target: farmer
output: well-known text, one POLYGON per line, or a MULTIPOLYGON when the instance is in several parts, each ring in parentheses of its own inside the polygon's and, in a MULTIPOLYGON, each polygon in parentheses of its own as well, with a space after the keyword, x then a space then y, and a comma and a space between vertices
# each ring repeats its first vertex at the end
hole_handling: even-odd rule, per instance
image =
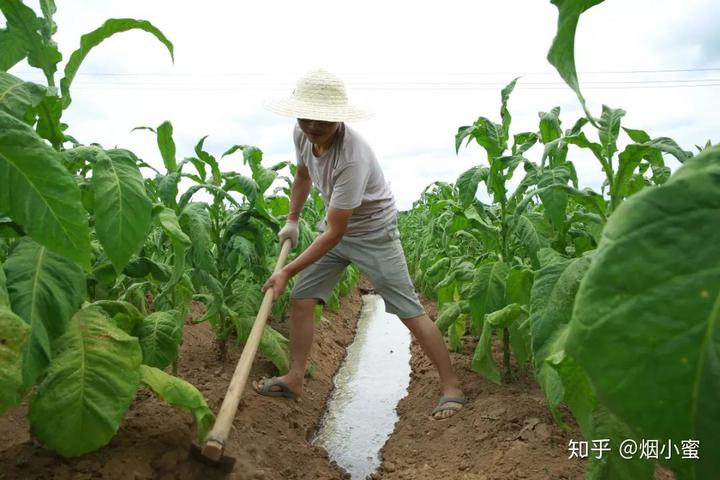
POLYGON ((298 242, 298 218, 313 185, 321 191, 327 210, 322 232, 301 255, 267 280, 262 289, 274 288, 276 298, 283 293, 290 278, 300 274, 291 293, 290 312, 290 369, 286 375, 253 382, 254 390, 262 395, 296 398, 302 394, 306 362, 312 344, 314 325, 314 308, 318 302, 326 302, 345 269, 351 262, 357 264, 384 300, 387 312, 397 315, 412 333, 437 369, 440 377, 441 397, 431 415, 436 419, 449 418, 461 408, 465 400, 440 331, 426 314, 415 293, 408 271, 397 228, 397 213, 394 198, 372 149, 359 134, 343 122, 368 118, 370 113, 348 104, 343 81, 324 70, 316 70, 300 78, 291 97, 266 102, 265 107, 273 113, 298 118, 293 135, 297 161, 297 171, 294 178, 287 224, 279 232, 280 243, 289 238, 294 249, 298 242))

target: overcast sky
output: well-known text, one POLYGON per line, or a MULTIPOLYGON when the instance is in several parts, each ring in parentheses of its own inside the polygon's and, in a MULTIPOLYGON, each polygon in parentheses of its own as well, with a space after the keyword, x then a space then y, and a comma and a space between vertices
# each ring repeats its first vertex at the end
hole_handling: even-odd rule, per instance
MULTIPOLYGON (((499 123, 499 90, 517 75, 522 77, 510 101, 514 133, 537 129, 538 113, 561 105, 563 126, 569 128, 581 114, 575 97, 546 61, 546 54, 555 32, 557 11, 547 0, 448 1, 440 2, 369 0, 351 3, 332 1, 276 1, 272 2, 135 0, 57 2, 58 44, 66 60, 79 45, 79 36, 100 26, 106 18, 130 17, 152 21, 175 45, 174 65, 164 47, 144 31, 118 34, 90 53, 75 80, 72 105, 63 117, 78 140, 131 149, 154 166, 162 165, 152 134, 146 131, 130 132, 137 125, 157 126, 166 119, 174 124, 179 159, 191 155, 196 140, 209 134, 205 147, 218 156, 233 144, 251 144, 263 149, 268 164, 294 159, 291 131, 295 120, 263 111, 262 99, 289 95, 298 76, 309 70, 322 67, 346 79, 351 102, 374 111, 374 119, 351 124, 372 144, 401 209, 409 208, 425 186, 435 180, 452 181, 470 166, 486 162, 485 154, 477 144, 455 156, 453 138, 459 126, 470 124, 481 114, 499 123)), ((716 0, 607 0, 581 18, 576 47, 577 63, 584 92, 592 111, 599 115, 602 104, 627 110, 624 126, 646 129, 652 137, 671 136, 687 150, 710 139, 720 142, 720 3, 716 0)), ((598 188, 602 178, 597 162, 574 149, 582 184, 598 188)), ((42 79, 23 63, 10 71, 26 79, 42 79)), ((223 161, 223 170, 242 170, 238 154, 223 161)), ((539 147, 528 152, 531 159, 539 160, 539 147)))

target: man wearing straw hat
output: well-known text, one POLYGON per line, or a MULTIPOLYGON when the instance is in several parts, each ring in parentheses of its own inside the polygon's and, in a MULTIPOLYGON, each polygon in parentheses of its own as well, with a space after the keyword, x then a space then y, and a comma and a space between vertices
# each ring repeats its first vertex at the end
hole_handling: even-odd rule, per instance
POLYGON ((297 245, 299 232, 297 223, 303 206, 314 183, 322 194, 327 210, 323 231, 301 255, 267 280, 262 290, 273 287, 276 297, 283 293, 290 278, 300 274, 291 293, 290 314, 290 370, 286 375, 254 382, 254 390, 263 395, 296 398, 302 394, 306 362, 312 344, 314 325, 314 307, 319 302, 326 302, 347 265, 353 262, 369 277, 375 289, 383 298, 388 312, 397 315, 414 335, 437 369, 440 377, 441 396, 437 406, 432 412, 433 418, 444 419, 453 415, 466 403, 440 331, 426 314, 415 293, 408 271, 397 228, 395 200, 374 153, 364 139, 343 122, 369 118, 368 112, 348 104, 343 81, 324 70, 316 70, 300 78, 291 97, 266 102, 266 108, 274 113, 298 119, 293 135, 297 159, 297 171, 294 178, 287 224, 279 233, 280 242, 290 238, 293 248, 297 245))

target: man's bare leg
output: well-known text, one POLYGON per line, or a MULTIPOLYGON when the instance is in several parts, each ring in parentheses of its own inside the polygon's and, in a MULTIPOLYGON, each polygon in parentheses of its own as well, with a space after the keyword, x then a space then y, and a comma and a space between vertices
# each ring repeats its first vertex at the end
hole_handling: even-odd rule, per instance
MULTIPOLYGON (((446 346, 441 333, 437 327, 427 315, 423 314, 422 316, 402 320, 407 327, 418 341, 424 352, 430 359, 438 371, 440 377, 441 387, 441 396, 459 397, 463 396, 459 380, 452 366, 448 350, 446 346)), ((460 406, 451 402, 446 406, 451 407, 456 407, 442 410, 434 415, 435 418, 440 419, 448 418, 456 413, 456 409, 460 406)))
MULTIPOLYGON (((312 345, 314 332, 314 309, 318 299, 290 299, 290 308, 289 369, 287 374, 279 377, 295 395, 300 396, 303 391, 303 383, 307 359, 312 345)), ((261 389, 263 385, 262 381, 255 383, 256 389, 261 389)), ((278 386, 272 386, 271 390, 278 391, 282 389, 278 386)))

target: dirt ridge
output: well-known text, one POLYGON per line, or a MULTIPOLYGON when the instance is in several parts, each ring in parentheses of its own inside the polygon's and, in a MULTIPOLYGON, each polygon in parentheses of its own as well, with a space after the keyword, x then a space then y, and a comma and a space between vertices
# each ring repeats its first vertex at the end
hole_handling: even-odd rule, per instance
MULTIPOLYGON (((476 341, 470 336, 466 336, 460 353, 451 353, 452 362, 461 380, 468 402, 458 414, 448 420, 434 421, 428 416, 438 399, 439 385, 437 373, 429 360, 414 340, 411 347, 411 380, 407 395, 397 406, 399 418, 394 431, 381 451, 382 462, 378 471, 370 478, 388 480, 434 480, 443 478, 483 480, 538 480, 583 479, 584 461, 568 459, 567 446, 569 439, 582 439, 579 429, 571 423, 568 430, 563 430, 554 422, 542 393, 529 368, 519 371, 517 380, 512 385, 497 385, 485 379, 472 370, 471 363, 476 341)), ((437 307, 432 301, 422 300, 426 310, 433 320, 437 317, 437 307)), ((500 351, 495 351, 496 358, 500 358, 500 351)))

